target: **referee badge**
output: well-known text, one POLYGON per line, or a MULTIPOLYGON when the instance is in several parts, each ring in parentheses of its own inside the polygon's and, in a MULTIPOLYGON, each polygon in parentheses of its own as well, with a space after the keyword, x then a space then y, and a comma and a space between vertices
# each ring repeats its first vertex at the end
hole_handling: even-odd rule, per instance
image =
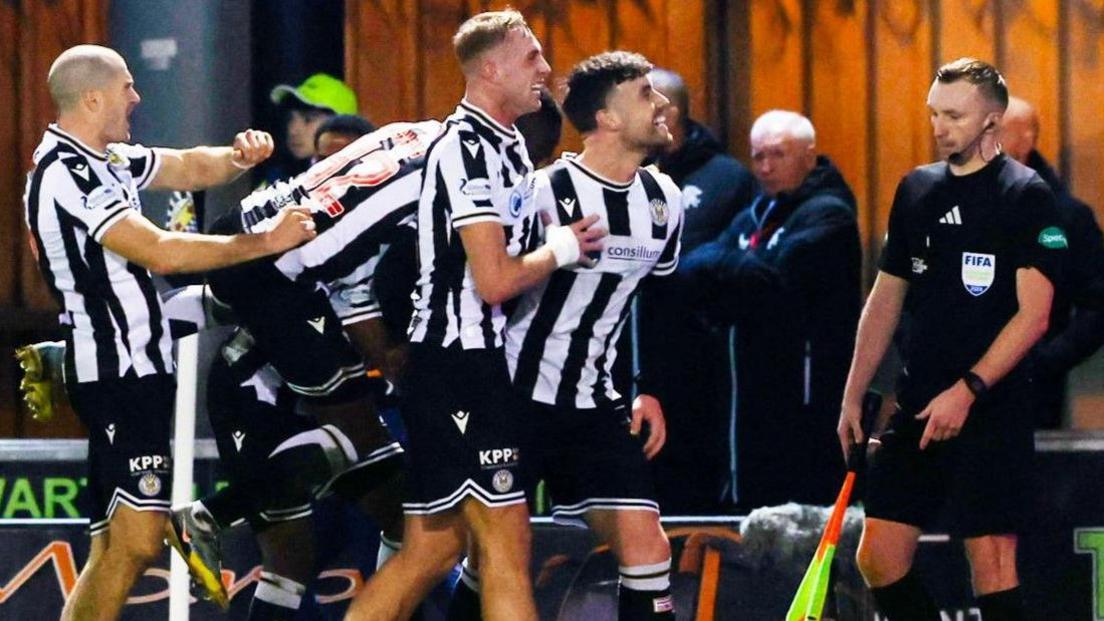
POLYGON ((138 487, 140 492, 147 497, 154 497, 162 490, 162 484, 160 478, 155 474, 151 473, 147 473, 139 479, 138 487))
POLYGON ((492 483, 495 490, 500 493, 504 493, 508 492, 513 488, 514 480, 513 474, 509 470, 501 469, 494 473, 492 483))
POLYGON ((655 226, 664 226, 667 224, 669 217, 669 209, 667 203, 663 200, 658 198, 650 201, 649 206, 651 218, 655 226))
POLYGON ((962 256, 962 268, 961 273, 962 281, 967 291, 975 297, 983 294, 989 289, 993 282, 995 274, 995 255, 964 252, 962 256))

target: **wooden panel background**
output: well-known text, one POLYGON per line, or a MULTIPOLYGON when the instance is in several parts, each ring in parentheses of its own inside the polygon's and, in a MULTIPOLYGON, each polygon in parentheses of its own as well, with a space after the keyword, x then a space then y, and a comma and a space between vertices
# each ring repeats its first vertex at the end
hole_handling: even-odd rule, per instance
MULTIPOLYGON (((631 49, 683 74, 692 90, 692 112, 726 139, 731 153, 746 161, 748 128, 759 114, 775 107, 796 110, 809 116, 818 130, 818 147, 837 163, 859 198, 862 234, 867 250, 867 273, 870 278, 896 184, 912 167, 930 161, 935 154, 924 101, 936 66, 966 54, 995 62, 1005 73, 1012 92, 1035 104, 1041 116, 1040 150, 1069 180, 1074 192, 1099 210, 1104 209, 1104 123, 1104 2, 1093 0, 525 0, 511 3, 528 16, 558 79, 585 56, 610 48, 631 49)), ((347 65, 352 82, 376 122, 448 114, 462 91, 462 82, 448 41, 456 26, 474 12, 503 6, 508 3, 473 0, 348 0, 347 65)), ((1085 390, 1083 378, 1074 393, 1074 421, 1083 426, 1104 426, 1104 414, 1082 414, 1104 410, 1104 386, 1098 378, 1085 390)), ((578 149, 578 137, 568 130, 562 148, 578 149)))
POLYGON ((0 0, 0 104, 5 112, 0 117, 0 149, 4 163, 0 168, 0 437, 73 437, 83 433, 72 412, 66 409, 51 425, 34 424, 17 400, 18 368, 12 355, 13 348, 19 344, 57 337, 56 307, 44 284, 29 251, 26 228, 23 222, 22 196, 33 150, 40 140, 44 126, 55 117, 45 81, 50 64, 61 51, 80 42, 103 43, 107 30, 107 0, 63 0, 14 2, 10 0, 0 0))

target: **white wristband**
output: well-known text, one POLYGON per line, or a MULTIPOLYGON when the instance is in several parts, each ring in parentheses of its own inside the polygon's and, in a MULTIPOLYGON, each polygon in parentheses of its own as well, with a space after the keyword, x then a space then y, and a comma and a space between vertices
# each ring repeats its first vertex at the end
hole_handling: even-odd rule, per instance
POLYGON ((547 227, 544 246, 551 250, 556 260, 557 268, 576 263, 580 257, 580 251, 577 239, 574 232, 570 228, 565 226, 552 225, 547 227))

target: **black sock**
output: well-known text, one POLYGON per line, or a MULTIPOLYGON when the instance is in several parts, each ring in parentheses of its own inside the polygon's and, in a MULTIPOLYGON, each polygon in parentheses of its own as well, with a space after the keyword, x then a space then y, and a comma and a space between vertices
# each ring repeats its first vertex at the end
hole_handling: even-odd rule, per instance
POLYGON ((1023 621, 1025 617, 1021 590, 1019 586, 1013 588, 983 595, 977 596, 977 603, 984 621, 1023 621))
POLYGON ((300 606, 303 594, 306 590, 304 585, 270 572, 262 571, 250 607, 248 621, 293 621, 300 606))
POLYGON ((898 581, 883 587, 871 588, 871 592, 877 604, 879 610, 893 621, 941 621, 941 616, 935 604, 913 571, 911 571, 898 581))
POLYGON ((671 563, 669 559, 661 564, 619 567, 620 577, 618 596, 618 621, 650 621, 654 620, 675 621, 673 599, 670 592, 670 569, 671 563))
POLYGON ((482 617, 478 572, 469 567, 467 559, 463 561, 461 577, 457 581, 450 599, 446 617, 446 621, 480 621, 482 617))
POLYGON ((252 499, 238 488, 230 485, 202 499, 202 503, 208 513, 219 529, 225 529, 252 513, 252 499))

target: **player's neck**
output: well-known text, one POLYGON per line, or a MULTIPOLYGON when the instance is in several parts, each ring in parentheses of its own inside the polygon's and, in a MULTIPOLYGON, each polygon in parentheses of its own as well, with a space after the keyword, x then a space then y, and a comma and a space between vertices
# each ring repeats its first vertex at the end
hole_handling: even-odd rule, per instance
POLYGON ((601 140, 596 137, 588 137, 584 142, 584 149, 578 157, 578 161, 589 169, 602 176, 615 182, 624 183, 632 181, 645 158, 646 153, 629 150, 614 140, 601 140))
POLYGON ((507 110, 503 104, 499 101, 490 93, 484 89, 472 88, 468 88, 465 93, 464 100, 480 109, 498 123, 507 128, 511 127, 517 119, 517 115, 507 110))
POLYGON ((101 133, 95 125, 84 121, 77 117, 69 115, 61 115, 55 124, 64 132, 77 139, 86 146, 101 154, 106 151, 107 143, 101 137, 101 133))

